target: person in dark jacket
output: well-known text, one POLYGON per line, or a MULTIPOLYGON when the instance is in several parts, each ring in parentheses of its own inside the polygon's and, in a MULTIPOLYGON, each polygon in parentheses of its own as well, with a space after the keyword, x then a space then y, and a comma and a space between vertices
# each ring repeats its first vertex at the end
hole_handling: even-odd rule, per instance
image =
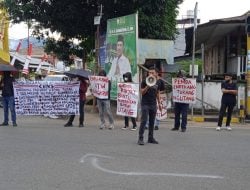
POLYGON ((9 121, 8 114, 9 116, 8 109, 9 108, 10 108, 11 116, 13 127, 15 127, 17 126, 16 119, 15 105, 14 96, 13 83, 15 80, 13 76, 11 76, 11 72, 7 71, 4 71, 3 74, 3 78, 0 84, 1 84, 2 92, 3 103, 4 113, 4 120, 2 124, 0 126, 7 126, 9 125, 9 121))
MULTIPOLYGON (((173 131, 178 131, 181 125, 181 132, 186 132, 187 126, 187 120, 189 104, 188 103, 176 102, 175 103, 174 109, 175 115, 175 119, 174 128, 170 129, 173 131), (180 115, 181 117, 181 124, 180 122, 180 115)), ((180 70, 177 75, 178 78, 183 78, 181 79, 185 80, 185 71, 181 70, 180 70)))
MULTIPOLYGON (((79 118, 79 127, 84 127, 84 107, 86 99, 86 94, 88 86, 88 84, 86 80, 82 77, 79 77, 80 84, 79 93, 79 103, 80 103, 79 107, 79 111, 80 115, 79 118)), ((75 115, 71 115, 68 121, 64 126, 65 127, 72 127, 73 125, 73 120, 74 122, 75 115)))
MULTIPOLYGON (((124 117, 125 125, 122 129, 125 130, 129 128, 129 118, 131 118, 132 123, 133 125, 131 129, 131 130, 135 131, 137 128, 136 119, 133 117, 124 116, 126 117, 124 117)), ((134 81, 132 81, 132 76, 131 72, 126 72, 128 73, 123 74, 123 78, 124 82, 130 83, 134 81)))

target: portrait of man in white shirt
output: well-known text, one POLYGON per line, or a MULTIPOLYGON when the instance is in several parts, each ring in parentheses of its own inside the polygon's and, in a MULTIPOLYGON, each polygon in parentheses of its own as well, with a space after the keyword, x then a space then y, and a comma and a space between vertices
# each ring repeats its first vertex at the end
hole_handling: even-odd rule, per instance
POLYGON ((107 76, 110 78, 108 79, 114 79, 120 82, 123 80, 123 74, 128 73, 126 72, 131 72, 131 65, 127 57, 124 56, 124 37, 121 35, 119 35, 117 40, 116 49, 116 57, 112 60, 112 64, 107 76))

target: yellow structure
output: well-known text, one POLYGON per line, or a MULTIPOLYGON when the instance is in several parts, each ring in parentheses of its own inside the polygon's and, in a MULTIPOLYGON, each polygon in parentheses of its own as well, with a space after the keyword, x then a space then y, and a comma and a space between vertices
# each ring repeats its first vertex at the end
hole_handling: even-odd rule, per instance
POLYGON ((9 43, 8 34, 9 24, 8 15, 6 10, 2 8, 1 10, 0 8, 0 59, 1 63, 4 63, 9 64, 10 62, 9 47, 9 43))

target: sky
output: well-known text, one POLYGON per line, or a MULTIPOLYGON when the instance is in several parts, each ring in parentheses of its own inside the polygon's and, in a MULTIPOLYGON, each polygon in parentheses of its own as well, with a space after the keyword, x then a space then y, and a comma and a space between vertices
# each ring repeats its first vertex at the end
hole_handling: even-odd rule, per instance
MULTIPOLYGON (((184 1, 179 7, 179 14, 178 19, 184 18, 187 14, 188 9, 189 10, 194 10, 196 2, 198 3, 198 11, 197 18, 199 18, 202 24, 203 23, 207 22, 210 20, 224 18, 236 16, 239 16, 245 13, 250 10, 250 0, 184 0, 184 1)), ((18 39, 27 37, 28 32, 27 31, 27 25, 25 24, 21 24, 17 25, 12 25, 10 28, 9 33, 9 37, 12 39, 18 39)))

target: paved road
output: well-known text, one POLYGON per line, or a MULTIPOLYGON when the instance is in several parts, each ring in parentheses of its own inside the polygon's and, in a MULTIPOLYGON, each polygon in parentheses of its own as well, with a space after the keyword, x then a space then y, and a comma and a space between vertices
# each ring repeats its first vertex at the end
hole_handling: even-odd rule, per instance
MULTIPOLYGON (((121 130, 123 122, 118 119, 116 123, 117 128, 113 130, 99 130, 97 125, 99 121, 96 114, 86 113, 86 127, 82 128, 75 127, 69 128, 63 128, 64 120, 33 116, 34 117, 18 117, 18 127, 0 127, 0 190, 126 190, 218 190, 248 190, 250 186, 250 126, 235 126, 232 132, 225 131, 215 132, 214 123, 189 123, 189 130, 185 133, 169 131, 174 121, 170 120, 163 123, 160 130, 155 133, 160 145, 147 144, 140 146, 136 144, 138 131, 121 130)), ((2 108, 0 114, 2 115, 2 108)))

